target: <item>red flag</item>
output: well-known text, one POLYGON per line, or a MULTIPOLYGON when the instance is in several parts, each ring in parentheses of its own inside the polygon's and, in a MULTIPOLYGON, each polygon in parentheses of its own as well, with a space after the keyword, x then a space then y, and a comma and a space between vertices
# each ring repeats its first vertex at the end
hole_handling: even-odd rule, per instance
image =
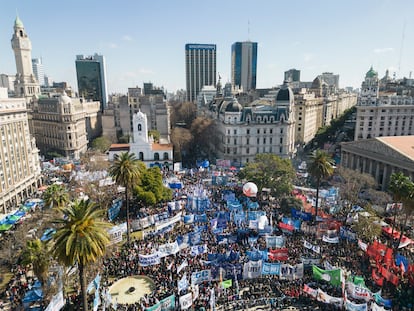
POLYGON ((379 286, 383 286, 384 277, 381 276, 376 273, 376 269, 373 269, 372 272, 372 277, 375 283, 379 286))
POLYGON ((279 222, 279 228, 283 230, 293 231, 295 229, 293 225, 286 224, 282 222, 279 222))
POLYGON ((391 248, 387 248, 386 251, 384 258, 384 261, 388 267, 393 266, 393 261, 394 263, 393 256, 393 250, 391 248))
POLYGON ((268 256, 269 260, 273 260, 284 261, 288 260, 288 249, 286 248, 282 248, 278 249, 273 249, 269 250, 268 256))

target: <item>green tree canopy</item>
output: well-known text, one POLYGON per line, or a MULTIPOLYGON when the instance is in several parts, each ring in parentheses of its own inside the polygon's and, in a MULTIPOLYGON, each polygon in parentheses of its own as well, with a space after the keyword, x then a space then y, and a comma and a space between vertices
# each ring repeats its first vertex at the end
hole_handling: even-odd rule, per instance
POLYGON ((109 149, 111 145, 111 140, 104 136, 100 136, 102 137, 98 137, 92 141, 92 149, 93 149, 102 153, 104 153, 109 149))
POLYGON ((149 130, 148 133, 149 136, 152 136, 155 142, 159 142, 160 138, 160 132, 157 130, 149 130))
POLYGON ((89 201, 80 200, 68 205, 61 209, 65 217, 57 219, 53 222, 58 225, 57 231, 53 238, 53 254, 58 261, 60 263, 67 267, 71 267, 78 264, 79 277, 83 299, 83 310, 88 310, 86 286, 85 269, 88 265, 94 263, 105 254, 106 247, 109 243, 109 237, 107 229, 112 225, 102 220, 106 211, 101 209, 95 204, 89 201))
POLYGON ((39 239, 35 239, 27 241, 26 246, 22 253, 22 264, 27 266, 28 265, 32 265, 33 271, 35 275, 44 287, 46 284, 45 282, 47 279, 50 263, 50 255, 49 250, 46 244, 39 239))
POLYGON ((61 185, 54 184, 49 186, 43 194, 43 199, 46 207, 47 206, 53 208, 57 208, 59 209, 65 206, 69 201, 69 197, 68 193, 65 188, 61 185))
POLYGON ((292 182, 295 176, 295 171, 289 159, 285 159, 273 154, 257 154, 253 162, 249 162, 238 174, 238 178, 255 183, 257 185, 259 194, 263 188, 269 188, 272 196, 279 198, 290 195, 293 189, 292 182))
POLYGON ((163 185, 162 175, 160 170, 157 166, 144 170, 141 176, 140 184, 135 187, 134 190, 138 200, 142 202, 147 205, 153 205, 162 201, 166 201, 172 199, 172 193, 171 189, 167 188, 163 185))

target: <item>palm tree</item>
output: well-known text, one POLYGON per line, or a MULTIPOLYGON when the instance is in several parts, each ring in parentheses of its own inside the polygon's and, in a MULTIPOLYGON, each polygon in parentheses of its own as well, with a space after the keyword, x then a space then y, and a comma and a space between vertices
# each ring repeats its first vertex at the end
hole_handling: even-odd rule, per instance
POLYGON ((43 195, 44 202, 46 206, 48 206, 52 208, 55 207, 59 209, 66 205, 69 201, 69 197, 67 192, 65 188, 61 185, 53 184, 47 188, 43 195))
POLYGON ((49 250, 46 244, 39 239, 33 239, 35 240, 30 240, 26 242, 26 247, 22 253, 22 264, 26 266, 28 265, 32 265, 33 271, 35 275, 42 285, 45 286, 45 282, 47 278, 50 264, 50 255, 49 250))
POLYGON ((311 160, 308 169, 309 174, 316 179, 316 198, 315 215, 315 219, 316 219, 318 212, 319 191, 321 180, 329 177, 333 174, 334 170, 334 162, 332 158, 324 151, 319 149, 314 151, 311 155, 311 160))
POLYGON ((85 274, 85 268, 90 264, 97 261, 99 257, 103 256, 109 241, 109 236, 107 230, 110 226, 110 224, 102 220, 105 213, 105 210, 99 208, 96 204, 89 201, 79 200, 60 209, 66 217, 54 220, 58 226, 57 231, 53 238, 54 243, 53 254, 57 258, 58 262, 67 267, 71 267, 77 264, 79 273, 79 278, 83 301, 83 310, 88 310, 87 297, 87 290, 85 274))
POLYGON ((125 188, 125 194, 127 225, 127 243, 130 244, 130 232, 129 209, 129 194, 132 190, 137 184, 140 178, 141 174, 141 169, 140 162, 133 153, 125 152, 119 155, 115 155, 114 162, 109 169, 109 174, 115 181, 119 185, 125 188))

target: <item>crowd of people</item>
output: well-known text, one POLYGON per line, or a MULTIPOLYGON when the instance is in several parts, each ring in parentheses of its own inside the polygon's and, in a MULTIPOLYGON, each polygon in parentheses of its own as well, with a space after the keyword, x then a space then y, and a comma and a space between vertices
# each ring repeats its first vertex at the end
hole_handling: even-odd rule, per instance
MULTIPOLYGON (((195 255, 190 253, 190 248, 182 248, 175 254, 161 258, 160 263, 155 265, 141 266, 138 254, 153 254, 161 244, 176 242, 178 237, 185 235, 192 231, 197 223, 186 224, 181 221, 160 231, 147 231, 144 239, 133 239, 129 244, 125 243, 103 259, 102 284, 102 293, 106 293, 115 281, 128 276, 147 276, 153 280, 154 286, 151 293, 144 296, 132 304, 122 304, 117 302, 116 297, 112 297, 112 306, 124 311, 147 310, 167 297, 175 295, 175 309, 180 310, 178 298, 196 290, 190 284, 179 291, 177 285, 184 275, 191 276, 193 272, 212 268, 208 254, 238 254, 227 260, 229 264, 243 264, 249 261, 248 252, 252 250, 266 251, 266 237, 257 230, 248 228, 248 224, 243 225, 244 233, 240 235, 240 226, 230 220, 222 233, 236 238, 223 241, 218 239, 217 235, 211 227, 210 220, 217 216, 217 211, 227 211, 225 193, 233 192, 236 198, 243 200, 243 194, 240 188, 233 186, 209 186, 201 184, 204 175, 195 173, 181 177, 183 188, 175 192, 176 200, 180 200, 180 208, 172 210, 165 204, 159 207, 136 210, 133 219, 154 214, 167 213, 170 218, 180 211, 183 215, 192 213, 185 199, 202 189, 211 204, 204 212, 208 218, 206 230, 201 231, 201 244, 207 244, 208 252, 195 255), (185 260, 188 264, 182 269, 177 269, 185 260)), ((279 310, 292 305, 304 310, 337 310, 342 308, 335 304, 327 304, 317 299, 304 290, 304 285, 320 289, 334 297, 343 297, 343 289, 326 281, 315 279, 312 270, 312 264, 305 264, 303 276, 299 278, 284 279, 277 275, 265 275, 255 278, 233 278, 231 286, 224 288, 222 276, 199 284, 197 291, 197 298, 193 303, 194 310, 220 309, 225 310, 244 310, 254 306, 262 305, 274 310, 279 310)), ((343 268, 347 277, 360 276, 364 278, 366 286, 373 292, 381 291, 382 296, 392 300, 392 310, 413 310, 414 289, 405 278, 396 286, 387 282, 380 288, 371 277, 371 262, 355 241, 340 238, 338 243, 328 243, 322 242, 316 230, 297 230, 287 233, 274 225, 271 235, 285 237, 285 246, 288 250, 288 259, 282 263, 293 265, 301 263, 303 258, 317 259, 319 266, 324 267, 325 262, 332 267, 343 268), (320 251, 316 253, 310 249, 303 247, 304 240, 314 245, 320 246, 320 251)), ((12 310, 18 310, 25 292, 34 280, 26 277, 26 269, 16 265, 14 276, 2 298, 10 302, 12 310)), ((263 210, 269 219, 273 219, 276 225, 285 216, 275 202, 268 204, 261 204, 258 209, 263 210)), ((80 292, 66 295, 68 310, 80 305, 80 292)), ((413 254, 405 248, 399 251, 413 264, 413 254)), ((108 296, 101 295, 105 305, 109 305, 108 296)), ((89 302, 93 305, 92 295, 89 302)), ((363 301, 354 300, 355 304, 363 301)))

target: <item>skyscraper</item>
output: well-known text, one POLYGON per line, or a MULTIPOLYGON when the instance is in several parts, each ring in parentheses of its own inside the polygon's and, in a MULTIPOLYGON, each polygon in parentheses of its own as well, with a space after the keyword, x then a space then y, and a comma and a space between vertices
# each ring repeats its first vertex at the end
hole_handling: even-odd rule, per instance
POLYGON ((289 70, 284 72, 284 81, 291 82, 300 82, 300 70, 295 69, 291 69, 289 70))
POLYGON ((38 81, 41 86, 45 86, 45 77, 43 64, 41 58, 36 58, 32 59, 32 66, 33 72, 38 81))
POLYGON ((89 56, 79 55, 76 56, 76 67, 78 88, 79 96, 86 99, 90 99, 94 101, 100 101, 101 105, 101 111, 103 111, 107 104, 108 100, 107 90, 106 71, 105 59, 104 56, 95 53, 93 56, 89 56))
POLYGON ((235 87, 242 87, 245 92, 256 88, 257 64, 257 43, 255 42, 245 41, 247 42, 235 42, 232 46, 232 62, 231 73, 232 85, 235 87))
POLYGON ((31 42, 26 32, 23 24, 19 17, 16 17, 14 25, 14 32, 11 41, 13 52, 14 50, 16 65, 16 78, 14 84, 15 93, 17 97, 26 97, 26 104, 32 101, 34 95, 40 94, 40 87, 38 82, 33 73, 31 61, 31 42))
POLYGON ((196 100, 198 94, 202 87, 206 85, 216 85, 216 44, 185 44, 186 78, 187 100, 192 101, 196 100))

